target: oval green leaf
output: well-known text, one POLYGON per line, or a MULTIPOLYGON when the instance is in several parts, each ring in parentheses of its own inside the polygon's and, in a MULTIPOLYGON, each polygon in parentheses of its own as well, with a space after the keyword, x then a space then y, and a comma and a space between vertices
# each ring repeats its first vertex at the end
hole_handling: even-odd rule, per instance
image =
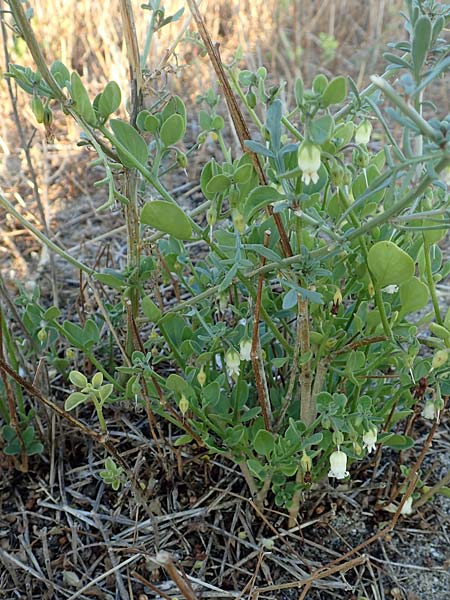
POLYGON ((394 284, 399 285, 411 278, 414 274, 414 261, 408 254, 391 241, 381 241, 373 245, 368 254, 368 265, 377 285, 382 288, 388 285, 394 284))
POLYGON ((163 143, 165 147, 175 144, 182 139, 185 133, 186 125, 185 121, 180 114, 172 114, 162 125, 160 131, 160 138, 163 143))
MULTIPOLYGON (((129 154, 131 154, 138 163, 145 165, 148 157, 148 149, 145 141, 133 127, 124 121, 117 119, 112 119, 110 122, 111 128, 119 143, 125 147, 129 154)), ((135 164, 131 158, 120 148, 116 146, 116 150, 123 165, 129 168, 135 168, 135 164)))
POLYGON ((206 187, 206 191, 210 194, 219 193, 225 192, 230 186, 232 181, 230 177, 223 174, 219 174, 212 177, 208 183, 206 187))
POLYGON ((344 101, 347 94, 347 82, 344 76, 339 76, 332 80, 327 86, 323 93, 322 100, 323 107, 327 107, 333 104, 338 104, 344 101))
POLYGON ((72 72, 71 79, 71 96, 75 103, 75 108, 79 115, 85 119, 90 125, 95 125, 96 121, 96 117, 95 112, 90 101, 89 96, 77 72, 72 72))
POLYGON ((145 204, 141 212, 141 223, 148 225, 158 230, 169 234, 178 239, 185 240, 190 239, 192 235, 192 227, 189 219, 180 207, 170 202, 158 200, 154 200, 145 204))
POLYGON ((108 118, 112 113, 116 112, 120 105, 121 101, 121 92, 119 87, 117 83, 111 80, 106 86, 104 90, 101 94, 98 103, 98 111, 104 118, 108 118))

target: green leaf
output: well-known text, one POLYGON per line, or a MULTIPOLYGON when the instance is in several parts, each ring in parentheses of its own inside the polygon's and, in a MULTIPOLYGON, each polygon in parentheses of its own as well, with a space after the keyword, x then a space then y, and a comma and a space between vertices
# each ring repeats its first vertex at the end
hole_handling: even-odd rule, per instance
POLYGON ((426 284, 420 281, 417 277, 414 276, 401 284, 399 289, 401 305, 399 319, 400 319, 405 315, 421 309, 428 303, 429 297, 429 290, 426 284))
POLYGON ((437 243, 443 239, 447 233, 449 227, 445 226, 443 228, 435 229, 439 224, 439 222, 444 220, 444 215, 437 215, 432 218, 423 220, 421 223, 421 227, 433 227, 433 229, 424 229, 422 232, 424 240, 429 244, 433 244, 437 243))
POLYGON ((158 118, 153 115, 147 110, 143 110, 139 112, 136 120, 136 124, 138 128, 142 131, 154 133, 158 131, 160 124, 158 118))
POLYGON ((143 313, 147 319, 151 322, 157 322, 161 316, 162 313, 161 310, 149 296, 144 296, 141 303, 143 313))
POLYGON ((294 93, 297 107, 301 107, 303 103, 304 88, 304 85, 303 80, 299 76, 295 81, 294 89, 294 93))
POLYGON ((106 268, 103 273, 95 273, 94 278, 98 281, 113 288, 117 289, 121 289, 126 283, 124 275, 118 271, 111 269, 106 268))
POLYGON ((186 127, 186 122, 180 114, 172 114, 162 125, 160 131, 160 138, 163 143, 165 147, 175 144, 182 139, 185 133, 186 127))
POLYGON ((69 71, 65 65, 61 61, 57 60, 52 63, 50 70, 53 76, 57 82, 60 87, 66 87, 70 81, 70 75, 69 71))
POLYGON ((420 72, 425 62, 426 56, 429 49, 431 39, 432 31, 431 21, 428 16, 423 15, 417 19, 414 28, 411 53, 413 61, 415 78, 418 81, 420 77, 420 72))
POLYGON ((260 143, 252 140, 246 140, 244 143, 247 148, 248 149, 253 152, 265 156, 265 157, 274 158, 274 155, 272 151, 267 148, 267 147, 260 143))
POLYGON ((319 145, 323 144, 331 138, 333 132, 334 126, 334 121, 332 117, 328 115, 324 116, 311 121, 309 130, 310 136, 311 141, 319 145))
POLYGON ((379 440, 383 445, 396 450, 405 450, 410 448, 414 446, 414 440, 407 436, 396 434, 388 434, 386 435, 381 435, 379 440))
POLYGON ((112 393, 114 386, 112 383, 110 383, 103 385, 99 390, 100 400, 101 398, 102 403, 103 403, 109 398, 112 393))
MULTIPOLYGON (((114 134, 117 139, 135 159, 139 163, 142 165, 146 165, 148 156, 148 149, 145 141, 133 127, 124 121, 117 119, 113 119, 109 122, 114 134)), ((135 166, 134 162, 120 149, 116 147, 117 153, 122 163, 125 167, 134 168, 135 166)))
POLYGON ((253 171, 253 166, 250 164, 243 164, 236 170, 233 176, 235 183, 242 184, 247 183, 251 176, 253 171))
POLYGON ((226 191, 230 186, 232 182, 231 178, 228 176, 223 174, 219 174, 212 177, 209 181, 206 187, 206 191, 210 194, 221 193, 226 191))
POLYGON ((372 246, 368 254, 368 266, 378 286, 382 288, 388 285, 395 284, 399 285, 411 278, 414 274, 414 261, 408 254, 394 243, 390 241, 380 241, 372 246))
POLYGON ((259 461, 255 459, 251 459, 247 460, 247 465, 251 473, 261 481, 265 480, 267 476, 267 471, 259 461))
POLYGON ((106 86, 104 90, 101 94, 98 103, 98 110, 102 117, 108 118, 110 114, 114 113, 119 108, 121 101, 121 91, 117 83, 111 80, 106 86))
POLYGON ((269 204, 285 199, 286 197, 273 187, 269 186, 258 186, 252 190, 245 201, 243 209, 243 214, 248 223, 258 212, 269 204))
POLYGON ((179 394, 186 394, 190 389, 189 384, 180 376, 176 374, 172 374, 167 378, 166 385, 167 389, 175 392, 179 394))
POLYGON ((149 225, 158 230, 169 234, 178 239, 187 240, 192 237, 192 229, 191 222, 182 209, 175 204, 170 202, 159 200, 154 200, 145 204, 142 210, 140 219, 142 224, 149 225))
POLYGON ((174 114, 178 114, 182 117, 185 122, 186 120, 186 109, 183 101, 180 97, 175 95, 170 98, 163 110, 161 114, 162 120, 165 121, 174 114))
POLYGON ((85 119, 89 124, 94 125, 96 124, 96 117, 95 112, 90 101, 89 96, 84 86, 78 73, 74 71, 71 76, 71 96, 75 103, 75 108, 79 115, 85 119))
POLYGON ((79 371, 74 370, 70 372, 69 377, 70 382, 77 387, 81 389, 86 387, 88 383, 88 381, 85 375, 79 372, 79 371))
POLYGON ((332 80, 327 86, 322 96, 322 103, 325 108, 333 104, 338 104, 344 101, 346 97, 347 93, 347 82, 344 76, 339 76, 332 80))
POLYGON ((189 444, 194 439, 188 434, 186 434, 181 436, 175 440, 174 445, 176 447, 178 447, 189 444))
POLYGON ((80 392, 74 392, 66 399, 64 407, 66 411, 70 411, 82 404, 88 400, 89 396, 80 392))
POLYGON ((273 434, 265 429, 260 429, 257 433, 253 441, 253 447, 257 453, 263 455, 268 458, 273 451, 275 446, 275 442, 273 434))
POLYGON ((53 306, 52 305, 44 314, 44 320, 48 322, 53 321, 58 318, 61 314, 61 312, 57 307, 53 306))

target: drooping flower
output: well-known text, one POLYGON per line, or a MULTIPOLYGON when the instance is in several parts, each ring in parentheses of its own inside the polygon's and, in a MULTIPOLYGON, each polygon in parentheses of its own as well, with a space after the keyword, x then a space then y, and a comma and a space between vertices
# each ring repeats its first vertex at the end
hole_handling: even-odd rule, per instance
POLYGON ((302 180, 308 186, 311 182, 315 184, 319 179, 318 171, 319 171, 321 164, 321 156, 320 147, 309 141, 305 140, 298 149, 298 162, 299 168, 303 171, 302 180))
POLYGON ((434 355, 432 361, 432 369, 434 370, 444 366, 448 359, 448 351, 446 350, 437 350, 434 355))
POLYGON ((240 342, 240 357, 241 361, 249 361, 251 360, 251 356, 252 340, 248 338, 243 338, 240 342))
POLYGON ((413 498, 411 495, 406 501, 403 506, 401 510, 401 514, 404 515, 409 515, 413 514, 414 511, 412 507, 413 502, 413 498))
POLYGON ((370 122, 366 119, 360 123, 356 129, 355 134, 355 144, 362 144, 366 145, 370 140, 371 135, 372 131, 372 126, 370 122))
POLYGON ((334 477, 337 479, 342 479, 346 478, 349 474, 347 470, 347 455, 343 452, 339 450, 333 452, 330 456, 330 470, 327 477, 334 477))
POLYGON ((377 435, 377 428, 375 427, 371 427, 368 431, 363 434, 363 440, 364 448, 366 448, 369 454, 373 451, 377 450, 376 449, 377 435))
POLYGON ((421 414, 424 419, 431 420, 436 420, 434 419, 438 416, 438 412, 436 409, 435 403, 431 400, 427 400, 421 413, 421 414))
POLYGON ((228 374, 231 377, 238 377, 240 373, 240 357, 238 352, 232 347, 225 355, 225 362, 228 374))

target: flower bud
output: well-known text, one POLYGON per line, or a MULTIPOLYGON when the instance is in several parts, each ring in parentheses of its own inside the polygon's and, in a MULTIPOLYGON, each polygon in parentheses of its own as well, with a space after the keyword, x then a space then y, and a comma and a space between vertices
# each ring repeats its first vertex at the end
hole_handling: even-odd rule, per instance
POLYGON ((198 374, 197 375, 197 380, 201 387, 203 387, 206 381, 206 374, 205 374, 203 366, 202 366, 198 374))
POLYGON ((232 212, 232 217, 233 223, 236 229, 241 236, 245 231, 246 225, 246 223, 244 217, 236 208, 232 212))
POLYGON ((32 111, 34 114, 36 119, 39 124, 43 123, 44 115, 44 109, 43 104, 40 97, 38 96, 33 96, 31 103, 31 107, 32 111))
POLYGON ((336 446, 340 446, 344 441, 344 435, 339 431, 335 431, 333 434, 333 442, 336 446))
POLYGON ((304 450, 301 458, 300 461, 300 466, 303 472, 308 472, 312 470, 312 460, 310 456, 309 456, 304 450))
POLYGON ((179 409, 183 416, 185 415, 189 408, 189 402, 184 394, 182 394, 181 397, 179 404, 179 409))
POLYGON ((53 120, 53 115, 52 111, 49 107, 45 107, 44 110, 43 118, 43 122, 46 127, 48 127, 52 124, 53 120))
POLYGON ((47 339, 47 333, 44 327, 41 329, 40 329, 37 335, 38 339, 41 343, 44 343, 47 339))
POLYGON ((443 366, 447 362, 448 358, 448 351, 446 350, 437 350, 434 355, 432 361, 432 365, 431 365, 433 370, 437 369, 443 366))
POLYGON ((256 107, 256 103, 257 101, 255 93, 253 91, 249 91, 246 95, 246 101, 250 109, 251 108, 252 109, 256 107))

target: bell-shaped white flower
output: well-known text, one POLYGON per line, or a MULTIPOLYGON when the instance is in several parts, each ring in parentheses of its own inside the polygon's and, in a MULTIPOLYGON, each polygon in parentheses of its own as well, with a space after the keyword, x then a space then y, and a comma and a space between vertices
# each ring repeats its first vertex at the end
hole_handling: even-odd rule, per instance
POLYGON ((366 448, 369 454, 373 451, 377 450, 376 449, 377 435, 377 427, 373 427, 363 434, 363 440, 364 448, 366 448))
POLYGON ((311 182, 314 184, 319 180, 318 170, 319 171, 321 164, 321 156, 320 147, 309 141, 305 140, 298 149, 298 162, 299 168, 303 171, 302 180, 308 186, 311 182))
POLYGON ((238 352, 232 347, 225 355, 225 362, 228 374, 231 377, 238 377, 240 373, 240 357, 238 352))
POLYGON ((421 413, 421 414, 424 419, 431 420, 436 420, 434 419, 438 417, 438 412, 436 409, 435 403, 431 400, 427 400, 421 413))
POLYGON ((372 126, 370 122, 365 118, 357 127, 355 133, 355 144, 362 144, 366 145, 370 140, 372 132, 372 126))
POLYGON ((248 338, 243 338, 240 342, 240 357, 241 361, 249 361, 251 360, 251 356, 252 340, 248 338))
POLYGON ((330 456, 330 470, 327 477, 334 477, 337 479, 342 479, 346 478, 349 474, 347 470, 347 455, 343 452, 339 450, 333 452, 330 456))
POLYGON ((413 498, 411 495, 406 501, 403 506, 401 510, 401 514, 407 516, 413 514, 414 511, 412 507, 413 502, 413 498))

